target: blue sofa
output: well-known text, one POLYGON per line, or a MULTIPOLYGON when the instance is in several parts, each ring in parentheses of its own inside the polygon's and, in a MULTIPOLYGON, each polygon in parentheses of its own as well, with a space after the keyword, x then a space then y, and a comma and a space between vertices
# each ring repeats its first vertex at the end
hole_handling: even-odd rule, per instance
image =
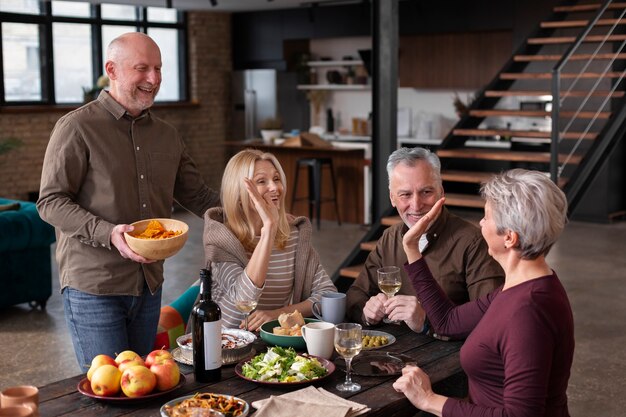
POLYGON ((0 308, 28 302, 33 307, 39 306, 44 309, 47 301, 52 293, 52 280, 50 246, 55 240, 55 235, 53 227, 43 221, 40 217, 34 203, 4 199, 0 198, 0 285, 2 289, 0 293, 0 308))

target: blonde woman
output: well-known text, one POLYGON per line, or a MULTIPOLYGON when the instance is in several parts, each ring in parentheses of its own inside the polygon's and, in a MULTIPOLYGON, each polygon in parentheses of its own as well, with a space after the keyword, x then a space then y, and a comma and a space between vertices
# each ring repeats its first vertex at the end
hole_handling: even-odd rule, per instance
POLYGON ((222 208, 209 209, 205 214, 204 245, 207 264, 211 264, 213 278, 212 297, 221 306, 223 323, 228 327, 243 327, 244 315, 234 307, 238 300, 258 300, 257 309, 248 317, 249 330, 256 330, 266 321, 277 319, 280 314, 299 310, 303 316, 310 316, 313 302, 319 301, 323 293, 337 291, 321 264, 317 253, 311 245, 311 224, 307 218, 293 216, 285 212, 286 183, 284 171, 274 155, 247 148, 231 158, 224 171, 221 189, 222 208))

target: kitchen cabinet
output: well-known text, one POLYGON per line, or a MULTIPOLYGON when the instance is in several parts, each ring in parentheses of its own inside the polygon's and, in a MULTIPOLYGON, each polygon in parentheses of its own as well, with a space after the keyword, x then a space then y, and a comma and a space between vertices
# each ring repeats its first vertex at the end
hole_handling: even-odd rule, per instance
POLYGON ((490 82, 510 56, 512 48, 512 31, 499 31, 493 32, 456 33, 409 36, 401 36, 399 42, 399 83, 401 87, 424 88, 440 88, 479 89, 490 82))

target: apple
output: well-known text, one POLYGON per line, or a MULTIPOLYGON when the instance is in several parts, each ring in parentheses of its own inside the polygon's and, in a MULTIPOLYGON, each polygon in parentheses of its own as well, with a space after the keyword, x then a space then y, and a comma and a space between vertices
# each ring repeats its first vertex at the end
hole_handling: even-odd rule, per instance
POLYGON ((130 367, 123 372, 121 378, 121 388, 124 394, 128 397, 140 397, 148 394, 153 391, 157 383, 156 377, 147 367, 140 365, 136 365, 130 367))
POLYGON ((142 366, 146 367, 146 366, 142 358, 138 357, 138 358, 124 360, 118 365, 118 369, 123 373, 124 371, 132 366, 142 366))
POLYGON ((168 351, 163 349, 157 349, 159 350, 154 350, 147 355, 145 362, 146 367, 150 368, 152 365, 165 359, 173 359, 173 358, 172 354, 168 351))
POLYGON ((133 351, 129 350, 125 350, 117 355, 115 359, 115 361, 118 365, 122 362, 126 360, 130 360, 138 358, 141 359, 141 358, 138 354, 133 351))
POLYGON ((120 382, 122 374, 116 366, 109 364, 104 364, 96 369, 92 375, 91 384, 91 388, 95 395, 110 397, 117 394, 120 389, 120 382))
POLYGON ((103 365, 107 364, 117 366, 117 364, 113 358, 105 354, 101 354, 96 356, 92 360, 91 365, 87 373, 87 377, 89 381, 91 381, 93 374, 97 368, 103 365))
POLYGON ((178 366, 174 359, 165 359, 150 366, 150 370, 156 377, 156 389, 159 391, 164 391, 173 388, 179 383, 180 377, 180 371, 178 366))

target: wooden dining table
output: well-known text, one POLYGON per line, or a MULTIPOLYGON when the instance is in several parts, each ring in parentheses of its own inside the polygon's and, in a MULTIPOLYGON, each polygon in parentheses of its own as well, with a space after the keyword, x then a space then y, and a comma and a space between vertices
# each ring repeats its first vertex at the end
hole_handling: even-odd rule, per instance
MULTIPOLYGON (((235 373, 235 365, 223 366, 221 381, 214 383, 198 383, 194 379, 192 366, 180 364, 181 371, 185 376, 185 382, 177 389, 161 396, 147 400, 111 401, 94 399, 79 392, 76 386, 86 375, 79 375, 40 387, 40 415, 44 417, 67 416, 93 416, 104 417, 127 416, 160 416, 160 409, 162 405, 173 399, 198 392, 207 392, 237 396, 249 403, 302 388, 300 385, 279 387, 265 385, 243 379, 235 373)), ((430 377, 433 384, 461 372, 458 353, 463 342, 455 341, 442 341, 429 336, 414 334, 406 325, 386 324, 370 329, 389 333, 395 337, 395 342, 376 350, 377 353, 389 352, 409 359, 423 369, 430 377)), ((403 394, 396 392, 391 385, 399 377, 394 375, 376 376, 367 376, 353 375, 352 379, 363 387, 360 391, 353 393, 343 393, 336 390, 335 386, 346 378, 342 366, 343 358, 333 358, 337 368, 331 375, 312 384, 342 397, 368 406, 372 410, 365 415, 372 416, 413 416, 417 411, 403 394)), ((267 347, 263 341, 255 344, 256 352, 263 351, 267 347)))

